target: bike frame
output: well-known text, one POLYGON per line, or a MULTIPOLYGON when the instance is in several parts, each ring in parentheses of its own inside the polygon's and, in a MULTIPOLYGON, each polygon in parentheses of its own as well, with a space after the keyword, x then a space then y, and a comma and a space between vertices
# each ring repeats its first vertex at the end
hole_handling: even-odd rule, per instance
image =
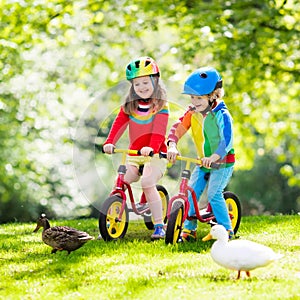
MULTIPOLYGON (((132 207, 133 211, 134 212, 138 215, 141 215, 148 211, 148 208, 139 212, 136 208, 133 192, 130 183, 126 182, 124 179, 124 177, 126 173, 126 164, 125 166, 126 158, 127 154, 139 154, 139 150, 119 149, 114 149, 114 153, 121 153, 122 157, 121 162, 118 168, 118 174, 117 178, 115 182, 115 186, 112 191, 111 190, 110 196, 115 195, 119 195, 122 199, 122 206, 119 215, 119 222, 122 218, 122 215, 125 209, 127 198, 125 191, 127 190, 132 207)), ((142 194, 142 197, 144 197, 144 194, 142 194)))
MULTIPOLYGON (((188 185, 190 179, 191 173, 190 168, 191 170, 191 163, 194 163, 200 165, 202 164, 202 161, 197 159, 186 157, 181 156, 177 156, 176 159, 177 160, 185 161, 186 163, 185 169, 181 172, 181 181, 179 189, 179 193, 171 198, 169 202, 167 215, 169 220, 172 207, 174 202, 180 200, 184 206, 183 223, 186 219, 191 220, 197 218, 201 223, 206 223, 216 218, 214 217, 216 216, 209 214, 213 212, 209 203, 206 212, 210 215, 207 217, 202 217, 200 214, 198 204, 198 200, 196 197, 195 191, 188 185), (190 206, 190 204, 188 200, 189 193, 191 194, 196 215, 192 217, 188 217, 188 213, 190 206)), ((213 164, 212 167, 215 168, 219 168, 219 164, 213 164)))

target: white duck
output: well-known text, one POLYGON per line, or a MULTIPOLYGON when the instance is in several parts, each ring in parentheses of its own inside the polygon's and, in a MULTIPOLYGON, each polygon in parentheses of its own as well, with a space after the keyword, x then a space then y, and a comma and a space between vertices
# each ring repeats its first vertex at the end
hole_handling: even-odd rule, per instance
POLYGON ((236 240, 228 241, 228 233, 225 228, 221 225, 216 225, 211 228, 210 234, 212 238, 217 239, 217 241, 212 245, 211 252, 212 259, 218 264, 226 268, 238 271, 237 279, 240 279, 241 271, 245 271, 247 276, 250 277, 250 271, 256 268, 262 267, 266 266, 272 262, 282 257, 283 255, 275 253, 272 249, 266 246, 247 240, 236 240))

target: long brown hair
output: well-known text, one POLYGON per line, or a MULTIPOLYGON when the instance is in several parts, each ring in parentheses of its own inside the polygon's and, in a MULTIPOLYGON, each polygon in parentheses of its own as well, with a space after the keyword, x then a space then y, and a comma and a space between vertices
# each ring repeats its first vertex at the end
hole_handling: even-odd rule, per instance
MULTIPOLYGON (((154 91, 151 97, 152 103, 152 110, 156 111, 156 112, 161 110, 165 105, 167 100, 166 90, 159 76, 154 75, 150 75, 152 78, 155 86, 154 91)), ((141 100, 135 92, 131 79, 131 86, 125 100, 123 107, 126 114, 131 115, 138 107, 138 100, 141 100)))

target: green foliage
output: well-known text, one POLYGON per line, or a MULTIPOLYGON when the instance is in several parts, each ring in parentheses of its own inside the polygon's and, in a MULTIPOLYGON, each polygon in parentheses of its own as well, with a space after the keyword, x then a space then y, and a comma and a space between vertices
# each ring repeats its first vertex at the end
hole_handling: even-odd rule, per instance
POLYGON ((246 170, 239 170, 235 172, 233 178, 230 183, 228 188, 233 191, 239 196, 243 209, 243 215, 250 215, 273 214, 277 212, 288 213, 286 214, 297 212, 300 210, 300 190, 299 186, 290 187, 284 177, 291 174, 286 174, 291 168, 291 166, 286 164, 282 165, 278 164, 273 156, 267 155, 255 158, 254 166, 250 171, 246 170), (287 171, 285 173, 279 171, 283 169, 287 171))
MULTIPOLYGON (((299 186, 300 151, 298 146, 300 122, 299 89, 299 33, 300 7, 296 1, 219 1, 147 1, 80 1, 53 0, 44 2, 31 0, 23 1, 4 0, 0 4, 0 121, 0 212, 0 222, 27 217, 31 219, 41 209, 60 216, 89 215, 90 210, 86 208, 106 196, 109 190, 108 178, 114 175, 105 157, 96 155, 94 143, 103 141, 105 131, 98 126, 121 104, 125 86, 119 84, 124 78, 124 66, 134 56, 151 55, 158 61, 168 90, 170 102, 177 104, 181 110, 188 104, 188 100, 180 95, 182 84, 186 76, 198 66, 207 65, 215 66, 223 76, 226 95, 225 99, 235 120, 235 146, 238 160, 236 169, 251 170, 256 153, 271 153, 281 167, 280 172, 290 187, 299 186)), ((182 145, 184 151, 190 149, 190 142, 182 145)), ((172 119, 177 114, 177 110, 172 112, 172 119)))
MULTIPOLYGON (((0 281, 0 299, 11 299, 144 299, 150 296, 154 299, 195 299, 199 294, 211 299, 236 299, 237 295, 243 299, 299 299, 299 265, 300 261, 299 250, 299 216, 295 216, 249 217, 243 219, 239 232, 240 237, 261 243, 284 255, 282 259, 264 268, 252 270, 250 280, 242 273, 242 280, 236 281, 237 272, 225 269, 214 263, 210 256, 211 241, 204 243, 200 240, 194 243, 180 244, 173 246, 166 246, 164 241, 150 242, 150 233, 141 220, 129 223, 128 233, 123 240, 109 243, 97 240, 90 241, 81 248, 68 255, 64 252, 50 253, 52 249, 41 241, 41 232, 32 233, 35 223, 17 223, 0 225, 0 251, 1 263, 0 276, 5 279, 0 281)), ((83 230, 96 237, 98 233, 96 219, 68 221, 50 221, 52 225, 66 225, 83 230)), ((205 224, 198 227, 198 237, 204 236, 210 228, 205 224)))

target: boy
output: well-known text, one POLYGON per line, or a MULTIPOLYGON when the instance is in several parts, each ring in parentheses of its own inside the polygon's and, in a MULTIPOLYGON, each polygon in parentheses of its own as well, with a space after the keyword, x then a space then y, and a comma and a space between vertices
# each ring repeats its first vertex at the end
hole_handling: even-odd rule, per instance
MULTIPOLYGON (((190 95, 192 104, 181 118, 171 127, 168 138, 168 146, 167 157, 173 164, 178 154, 177 145, 178 140, 191 128, 193 139, 198 155, 202 161, 202 166, 197 165, 194 170, 191 176, 190 185, 194 190, 198 200, 207 186, 208 200, 218 223, 224 226, 228 232, 230 238, 234 236, 226 204, 223 195, 223 191, 230 179, 232 175, 235 159, 233 147, 233 141, 232 118, 225 104, 222 99, 224 92, 222 85, 222 79, 220 75, 214 68, 208 67, 204 67, 196 70, 188 77, 184 85, 183 94, 190 95), (210 169, 211 163, 221 163, 220 169, 210 169), (206 173, 210 173, 209 180, 207 180, 206 173)), ((190 241, 196 239, 197 220, 186 220, 182 231, 181 238, 182 241, 190 241)), ((189 195, 189 200, 190 206, 189 215, 195 215, 195 210, 191 195, 189 195)), ((208 240, 205 236, 202 240, 208 240)))

